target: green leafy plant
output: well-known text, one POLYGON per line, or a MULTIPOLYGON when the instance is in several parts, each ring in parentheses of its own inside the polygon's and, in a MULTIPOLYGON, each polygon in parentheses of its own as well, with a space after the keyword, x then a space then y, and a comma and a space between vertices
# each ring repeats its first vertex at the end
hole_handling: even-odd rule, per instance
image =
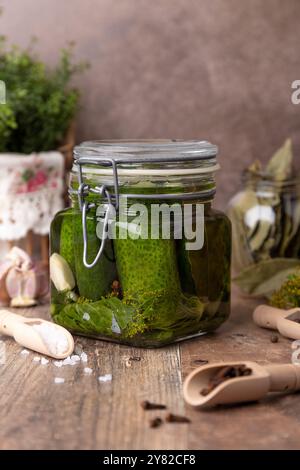
POLYGON ((5 152, 32 153, 30 152, 53 150, 60 144, 78 108, 79 92, 69 86, 74 74, 86 68, 86 64, 73 64, 72 55, 72 45, 68 48, 62 50, 60 59, 55 69, 49 70, 44 63, 37 59, 31 49, 22 50, 15 46, 7 48, 5 39, 1 37, 0 46, 0 78, 6 84, 6 104, 0 105, 0 151, 5 152))

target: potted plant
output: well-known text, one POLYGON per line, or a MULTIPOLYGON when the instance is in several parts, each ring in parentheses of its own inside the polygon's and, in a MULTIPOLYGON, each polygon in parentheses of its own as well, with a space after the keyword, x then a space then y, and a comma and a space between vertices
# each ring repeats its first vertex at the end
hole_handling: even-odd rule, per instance
POLYGON ((72 58, 72 46, 61 51, 60 59, 55 67, 50 69, 35 56, 31 47, 25 50, 15 47, 8 48, 3 37, 0 42, 0 80, 5 84, 6 92, 5 104, 0 104, 0 240, 2 255, 16 245, 24 249, 30 257, 37 255, 37 259, 48 262, 48 238, 50 222, 55 213, 63 207, 65 169, 69 166, 74 142, 74 118, 78 108, 79 92, 70 86, 73 75, 85 68, 86 64, 74 64, 72 58))

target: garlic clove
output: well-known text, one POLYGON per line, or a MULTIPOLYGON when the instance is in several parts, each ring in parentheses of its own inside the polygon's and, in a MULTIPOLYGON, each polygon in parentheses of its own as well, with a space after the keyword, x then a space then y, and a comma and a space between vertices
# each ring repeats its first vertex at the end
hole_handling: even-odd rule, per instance
POLYGON ((70 267, 68 263, 62 256, 57 253, 53 253, 50 258, 50 278, 58 292, 67 291, 71 291, 75 286, 75 281, 74 276, 70 267))

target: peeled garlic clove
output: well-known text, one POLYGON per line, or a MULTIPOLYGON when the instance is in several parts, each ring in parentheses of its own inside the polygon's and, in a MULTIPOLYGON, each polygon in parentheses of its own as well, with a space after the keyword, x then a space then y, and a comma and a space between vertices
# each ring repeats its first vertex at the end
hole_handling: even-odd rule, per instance
POLYGON ((53 253, 50 258, 50 277, 55 287, 59 292, 72 290, 75 286, 75 281, 74 276, 70 267, 66 260, 62 256, 57 253, 53 253))

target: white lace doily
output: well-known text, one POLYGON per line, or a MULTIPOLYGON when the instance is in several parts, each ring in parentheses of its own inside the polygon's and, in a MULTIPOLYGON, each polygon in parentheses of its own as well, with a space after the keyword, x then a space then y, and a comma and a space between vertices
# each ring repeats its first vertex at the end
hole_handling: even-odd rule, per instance
POLYGON ((56 212, 63 208, 63 201, 64 159, 63 155, 58 152, 46 152, 29 155, 9 154, 0 154, 0 240, 5 240, 9 241, 21 239, 31 230, 38 235, 45 235, 49 233, 50 224, 56 212))

